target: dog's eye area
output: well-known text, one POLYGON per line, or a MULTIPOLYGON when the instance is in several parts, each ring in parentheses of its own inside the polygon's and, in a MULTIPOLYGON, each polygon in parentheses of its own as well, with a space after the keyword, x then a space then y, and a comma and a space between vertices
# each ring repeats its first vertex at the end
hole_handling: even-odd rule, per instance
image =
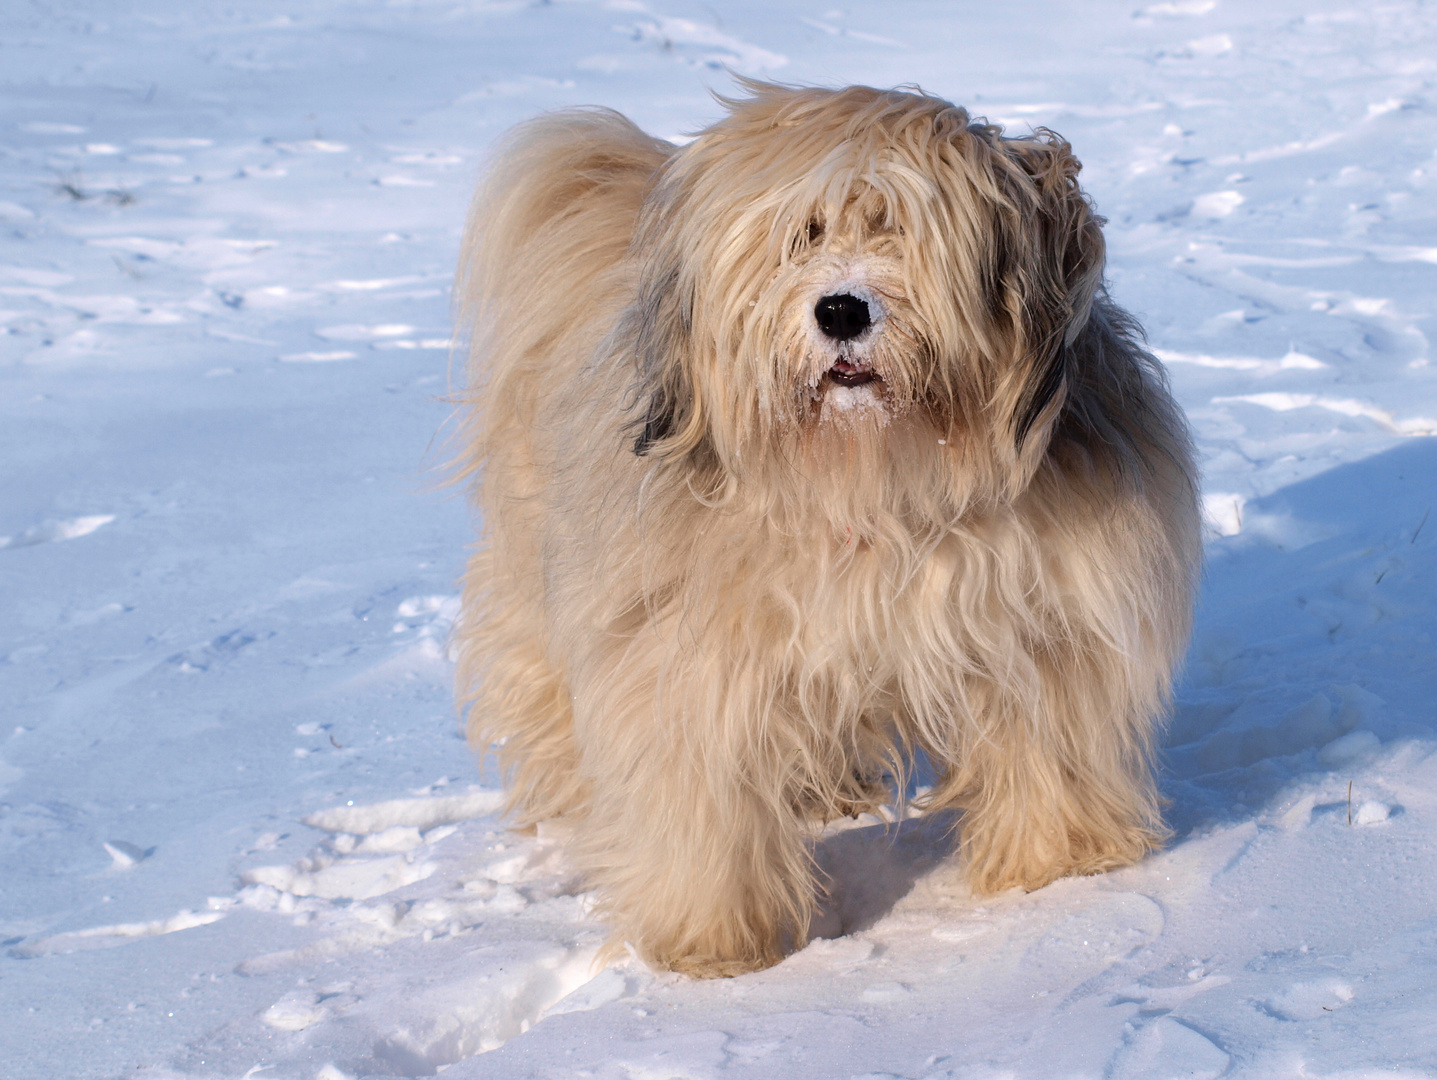
POLYGON ((805 249, 813 246, 822 240, 825 230, 822 222, 817 217, 809 218, 807 225, 793 236, 789 246, 789 258, 796 256, 805 249))

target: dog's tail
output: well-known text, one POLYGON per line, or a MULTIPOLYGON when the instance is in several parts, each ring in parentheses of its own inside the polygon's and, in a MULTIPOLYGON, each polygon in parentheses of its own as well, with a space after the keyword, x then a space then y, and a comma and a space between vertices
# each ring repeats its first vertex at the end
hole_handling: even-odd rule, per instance
POLYGON ((545 383, 552 387, 555 363, 581 362, 580 358, 562 355, 584 328, 573 325, 578 318, 599 321, 610 311, 639 208, 658 170, 676 148, 649 136, 616 111, 595 108, 562 110, 519 125, 498 145, 487 175, 481 180, 468 217, 455 284, 456 325, 470 339, 466 385, 460 396, 466 416, 456 478, 472 478, 491 454, 525 442, 524 431, 506 432, 497 427, 531 424, 545 383))

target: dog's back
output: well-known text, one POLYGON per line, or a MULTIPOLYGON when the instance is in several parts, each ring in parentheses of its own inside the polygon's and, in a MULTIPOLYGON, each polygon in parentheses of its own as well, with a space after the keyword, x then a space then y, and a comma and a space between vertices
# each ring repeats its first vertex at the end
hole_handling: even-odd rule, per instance
MULTIPOLYGON (((496 153, 496 164, 477 193, 466 226, 455 289, 461 325, 469 326, 474 337, 467 382, 470 393, 463 474, 472 474, 489 458, 528 454, 541 422, 543 398, 572 374, 556 367, 581 364, 593 352, 592 343, 608 331, 624 300, 625 254, 633 234, 634 220, 655 174, 674 147, 647 135, 619 113, 598 109, 576 109, 542 116, 516 128, 496 153)), ((480 502, 491 504, 505 493, 487 491, 480 502)))

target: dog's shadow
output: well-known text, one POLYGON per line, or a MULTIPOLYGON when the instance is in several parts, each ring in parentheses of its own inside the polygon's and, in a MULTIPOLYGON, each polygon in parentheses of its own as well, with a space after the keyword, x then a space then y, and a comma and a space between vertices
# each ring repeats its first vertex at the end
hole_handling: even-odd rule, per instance
POLYGON ((913 888, 920 879, 952 856, 955 846, 957 813, 938 812, 892 824, 856 825, 824 836, 815 844, 814 857, 820 872, 820 896, 809 929, 810 938, 835 938, 870 928, 891 911, 913 888))
POLYGON ((1338 794, 1346 780, 1363 775, 1393 741, 1437 742, 1437 725, 1430 708, 1432 684, 1425 640, 1437 591, 1437 439, 1423 438, 1335 468, 1245 504, 1239 533, 1209 543, 1207 573, 1191 646, 1163 752, 1163 786, 1177 842, 1213 824, 1247 819, 1265 812, 1303 785, 1326 782, 1338 794))

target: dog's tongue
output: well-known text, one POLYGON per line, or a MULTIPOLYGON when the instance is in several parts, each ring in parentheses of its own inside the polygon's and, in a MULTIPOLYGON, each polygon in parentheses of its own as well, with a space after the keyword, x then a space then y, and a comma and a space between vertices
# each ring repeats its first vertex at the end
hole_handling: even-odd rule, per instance
POLYGON ((877 377, 873 369, 865 363, 846 359, 840 359, 829 369, 828 376, 837 384, 845 386, 856 386, 866 384, 877 377))

